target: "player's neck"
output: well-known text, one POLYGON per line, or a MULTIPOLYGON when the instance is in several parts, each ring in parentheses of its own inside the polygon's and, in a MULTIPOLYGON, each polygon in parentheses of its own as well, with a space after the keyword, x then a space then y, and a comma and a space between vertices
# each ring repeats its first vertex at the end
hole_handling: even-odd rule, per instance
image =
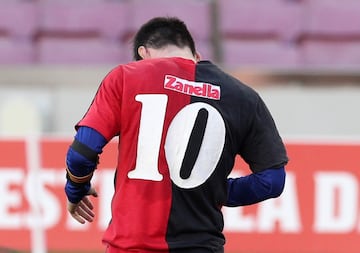
POLYGON ((177 49, 179 50, 173 50, 169 51, 165 57, 178 57, 191 60, 195 62, 196 62, 195 58, 192 54, 191 51, 182 49, 177 49))
POLYGON ((197 61, 189 48, 181 48, 174 46, 167 46, 166 48, 160 49, 151 50, 151 58, 159 58, 178 57, 191 60, 195 62, 197 61))

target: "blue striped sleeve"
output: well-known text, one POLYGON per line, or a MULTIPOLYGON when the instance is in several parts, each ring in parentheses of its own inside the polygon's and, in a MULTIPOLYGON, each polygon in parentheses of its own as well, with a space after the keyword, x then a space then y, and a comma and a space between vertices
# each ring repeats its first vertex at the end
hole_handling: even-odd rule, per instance
MULTIPOLYGON (((70 172, 74 175, 78 177, 86 176, 93 172, 97 165, 96 162, 90 160, 76 151, 71 147, 69 147, 66 157, 66 164, 70 172)), ((93 129, 88 127, 80 127, 75 135, 75 139, 89 148, 98 154, 101 154, 103 148, 107 142, 106 140, 100 133, 93 129)), ((74 203, 78 203, 88 192, 91 186, 90 182, 82 184, 75 184, 68 179, 65 186, 65 192, 70 202, 74 203)))
POLYGON ((236 178, 228 178, 228 198, 225 206, 232 207, 238 206, 242 206, 254 204, 267 199, 272 198, 278 197, 283 191, 285 183, 286 172, 284 167, 274 169, 269 169, 259 172, 251 174, 247 176, 236 178))

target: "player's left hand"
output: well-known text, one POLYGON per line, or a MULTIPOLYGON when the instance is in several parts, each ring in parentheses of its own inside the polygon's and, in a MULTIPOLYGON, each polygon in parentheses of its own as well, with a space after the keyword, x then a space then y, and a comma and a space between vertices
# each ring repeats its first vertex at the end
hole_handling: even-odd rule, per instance
POLYGON ((69 200, 67 203, 67 209, 73 218, 77 221, 82 224, 85 224, 86 220, 87 222, 91 222, 94 220, 95 214, 93 211, 93 205, 89 197, 89 195, 94 196, 92 197, 97 197, 98 195, 96 191, 92 186, 89 191, 87 196, 84 196, 82 200, 80 202, 76 203, 71 203, 69 200))

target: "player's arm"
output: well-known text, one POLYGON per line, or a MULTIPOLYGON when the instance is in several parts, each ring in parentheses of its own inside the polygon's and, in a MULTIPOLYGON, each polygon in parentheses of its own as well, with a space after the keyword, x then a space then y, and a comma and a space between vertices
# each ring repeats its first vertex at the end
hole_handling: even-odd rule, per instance
POLYGON ((99 133, 93 129, 88 127, 80 127, 76 134, 73 142, 69 148, 66 157, 66 176, 67 180, 65 186, 65 191, 68 201, 68 210, 75 219, 81 223, 87 221, 91 221, 94 215, 92 211, 92 204, 87 195, 97 196, 95 189, 91 187, 91 179, 99 161, 99 155, 107 142, 105 138, 99 133))
POLYGON ((253 112, 250 114, 248 130, 243 141, 242 139, 242 145, 239 150, 239 154, 249 166, 252 173, 246 176, 233 179, 228 179, 228 197, 226 206, 243 206, 257 203, 267 199, 279 197, 283 191, 286 177, 285 166, 288 161, 286 150, 271 114, 260 96, 257 93, 253 105, 249 110, 253 112))
POLYGON ((257 203, 270 198, 275 198, 279 196, 283 192, 285 181, 285 177, 286 175, 284 167, 264 170, 260 172, 256 172, 246 176, 237 178, 229 178, 227 183, 228 185, 228 197, 227 201, 225 205, 231 207, 248 205, 257 203))

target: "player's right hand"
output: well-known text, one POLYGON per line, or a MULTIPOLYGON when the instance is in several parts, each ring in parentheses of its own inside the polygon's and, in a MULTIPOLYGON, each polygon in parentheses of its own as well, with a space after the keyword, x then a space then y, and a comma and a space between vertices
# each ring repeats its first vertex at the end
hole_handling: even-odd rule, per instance
POLYGON ((93 187, 91 187, 87 195, 83 197, 81 201, 77 203, 73 203, 68 200, 67 203, 67 209, 73 218, 77 221, 82 224, 85 224, 86 220, 87 222, 91 222, 94 220, 95 214, 93 211, 93 205, 89 197, 89 195, 95 197, 99 196, 98 195, 96 191, 93 187))

